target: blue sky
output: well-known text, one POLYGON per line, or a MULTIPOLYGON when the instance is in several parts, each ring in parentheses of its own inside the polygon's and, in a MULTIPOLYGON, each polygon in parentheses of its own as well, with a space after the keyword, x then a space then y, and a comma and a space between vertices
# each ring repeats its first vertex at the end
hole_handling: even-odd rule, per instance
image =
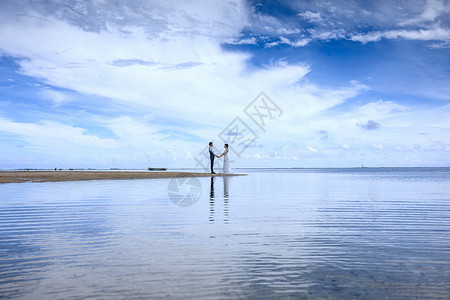
MULTIPOLYGON (((450 166, 450 2, 437 0, 421 1, 195 1, 188 3, 177 1, 63 1, 6 1, 0 4, 0 168, 96 168, 196 167, 195 158, 203 159, 200 153, 211 139, 219 148, 223 143, 219 135, 238 116, 258 135, 255 142, 238 155, 231 153, 233 167, 338 167, 377 166, 450 166), (282 111, 281 117, 269 122, 262 131, 243 111, 262 90, 282 111)), ((230 137, 231 148, 237 149, 237 142, 230 137)))

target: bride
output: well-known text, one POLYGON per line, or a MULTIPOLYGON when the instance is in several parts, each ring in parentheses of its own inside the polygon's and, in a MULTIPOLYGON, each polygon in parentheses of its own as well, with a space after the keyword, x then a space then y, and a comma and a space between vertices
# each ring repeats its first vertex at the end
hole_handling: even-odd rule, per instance
POLYGON ((223 170, 222 174, 231 174, 232 172, 229 165, 228 152, 229 152, 228 145, 229 144, 224 144, 224 148, 225 150, 221 155, 217 156, 217 158, 224 157, 223 170))

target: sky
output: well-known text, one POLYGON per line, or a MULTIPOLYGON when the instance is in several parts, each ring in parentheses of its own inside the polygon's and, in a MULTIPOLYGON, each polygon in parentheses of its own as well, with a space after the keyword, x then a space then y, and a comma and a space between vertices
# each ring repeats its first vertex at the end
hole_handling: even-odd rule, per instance
POLYGON ((0 8, 0 169, 25 168, 144 168, 151 167, 185 168, 200 167, 207 163, 203 152, 209 141, 213 141, 218 153, 226 141, 230 144, 231 167, 339 167, 450 166, 450 1, 439 0, 417 1, 238 1, 155 1, 1 0, 0 8))

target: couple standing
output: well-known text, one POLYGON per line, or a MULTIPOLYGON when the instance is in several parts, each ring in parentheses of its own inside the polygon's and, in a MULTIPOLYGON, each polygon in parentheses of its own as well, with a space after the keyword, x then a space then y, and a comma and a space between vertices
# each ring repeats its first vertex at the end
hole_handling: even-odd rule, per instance
POLYGON ((214 161, 215 157, 219 158, 223 156, 224 158, 223 169, 222 173, 225 174, 230 174, 232 173, 230 168, 229 165, 228 153, 229 149, 228 148, 228 144, 224 144, 224 148, 225 150, 222 154, 218 156, 214 153, 213 144, 212 142, 209 142, 209 150, 211 165, 211 174, 216 174, 213 169, 214 165, 214 161))

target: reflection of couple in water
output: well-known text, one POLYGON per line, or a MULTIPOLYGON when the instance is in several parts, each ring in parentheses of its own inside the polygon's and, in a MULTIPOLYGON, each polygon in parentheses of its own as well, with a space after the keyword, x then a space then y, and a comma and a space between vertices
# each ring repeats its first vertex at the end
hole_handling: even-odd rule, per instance
MULTIPOLYGON (((224 205, 223 209, 224 215, 224 221, 227 225, 229 221, 229 198, 228 185, 230 177, 226 176, 223 176, 223 195, 224 205)), ((215 200, 218 198, 215 196, 214 185, 214 181, 216 178, 212 176, 211 178, 210 195, 210 216, 209 218, 210 222, 214 223, 215 207, 215 200)))
POLYGON ((232 172, 229 165, 229 161, 228 154, 229 150, 228 148, 228 144, 224 144, 224 149, 225 149, 223 153, 219 155, 217 155, 214 153, 213 144, 212 142, 209 142, 209 150, 211 165, 211 174, 216 174, 214 171, 213 166, 214 168, 214 160, 216 157, 219 158, 223 157, 224 158, 222 174, 231 174, 232 172))

